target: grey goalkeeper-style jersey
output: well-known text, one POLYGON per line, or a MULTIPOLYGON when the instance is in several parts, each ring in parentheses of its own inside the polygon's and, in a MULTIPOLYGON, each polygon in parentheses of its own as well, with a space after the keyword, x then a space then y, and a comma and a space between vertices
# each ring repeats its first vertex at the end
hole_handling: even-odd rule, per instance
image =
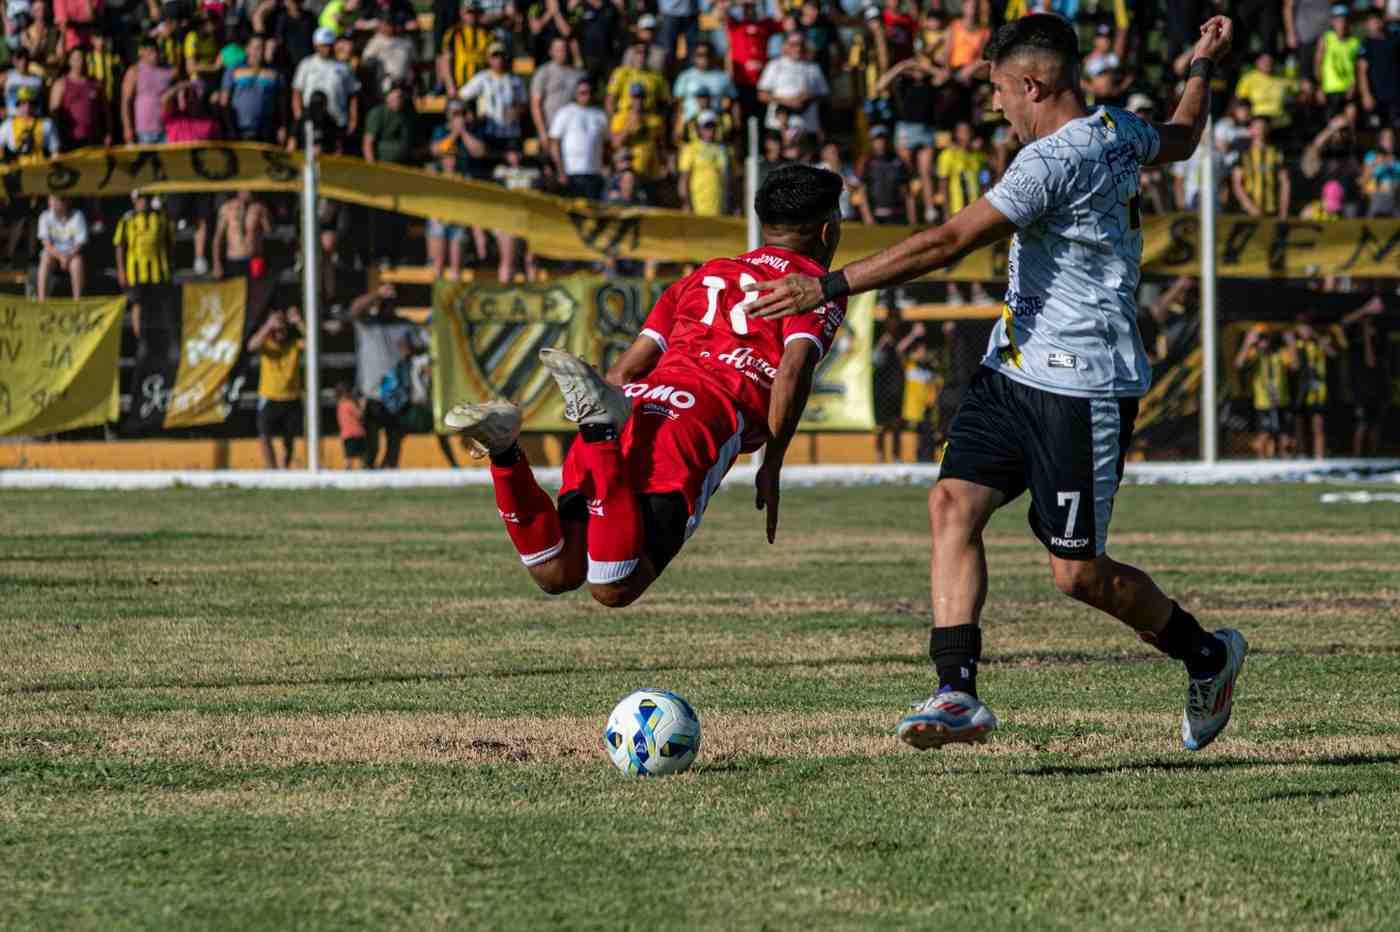
POLYGON ((1023 148, 998 184, 985 195, 989 203, 1018 227, 1008 258, 1008 283, 1002 317, 994 329, 983 364, 1016 381, 1054 393, 1087 398, 1139 397, 1148 390, 1152 376, 1135 317, 1143 239, 1140 227, 1139 175, 1141 166, 1156 157, 1161 139, 1154 127, 1136 115, 1118 108, 1102 107, 1023 148))

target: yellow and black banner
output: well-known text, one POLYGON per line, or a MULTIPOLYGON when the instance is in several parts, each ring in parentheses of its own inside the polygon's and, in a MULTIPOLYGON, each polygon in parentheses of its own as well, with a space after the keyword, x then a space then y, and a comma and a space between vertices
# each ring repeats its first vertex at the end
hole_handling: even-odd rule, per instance
POLYGON ((115 421, 119 412, 117 377, 123 298, 35 301, 5 297, 0 298, 0 435, 40 436, 115 421))
MULTIPOLYGON (((538 359, 539 350, 552 347, 570 351, 606 370, 633 340, 666 285, 639 279, 605 279, 574 277, 537 285, 505 286, 482 283, 438 282, 434 289, 432 327, 434 420, 441 432, 444 413, 456 404, 506 397, 523 407, 526 430, 549 431, 573 429, 563 418, 562 398, 538 359)), ((852 300, 844 326, 831 353, 821 363, 801 428, 808 430, 868 430, 873 426, 871 357, 874 296, 864 295, 852 300)))
POLYGON ((124 429, 140 433, 223 423, 231 412, 243 386, 244 376, 234 374, 242 358, 246 325, 247 279, 237 278, 226 281, 190 283, 170 288, 166 307, 142 309, 144 352, 139 356, 132 382, 132 401, 124 429))
MULTIPOLYGON (((494 184, 451 178, 416 169, 366 162, 347 156, 326 156, 319 161, 321 194, 329 198, 456 224, 481 226, 528 239, 535 254, 557 259, 584 261, 606 256, 695 264, 716 256, 740 254, 746 250, 746 227, 743 217, 699 217, 675 210, 615 208, 539 193, 509 191, 494 184)), ((10 168, 1 177, 6 198, 48 195, 122 195, 137 187, 153 191, 300 190, 301 155, 249 142, 83 149, 39 164, 10 168)), ((1239 278, 1309 278, 1324 274, 1381 277, 1400 277, 1400 219, 1378 219, 1326 221, 1260 219, 1234 215, 1222 217, 1217 231, 1218 275, 1239 278)), ((1144 271, 1157 275, 1197 274, 1200 261, 1199 217, 1190 213, 1143 217, 1144 271)), ((839 265, 908 239, 919 227, 845 225, 839 265)), ((959 281, 990 281, 1004 279, 1008 243, 975 252, 953 267, 929 277, 959 281)))

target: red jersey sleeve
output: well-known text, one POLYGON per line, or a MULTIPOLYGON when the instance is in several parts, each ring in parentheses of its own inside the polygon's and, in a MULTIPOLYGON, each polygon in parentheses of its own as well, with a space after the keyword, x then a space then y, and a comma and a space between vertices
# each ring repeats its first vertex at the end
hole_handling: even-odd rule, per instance
POLYGON ((846 298, 832 302, 828 302, 809 312, 785 318, 782 325, 782 337, 784 348, 792 341, 802 339, 809 340, 817 345, 820 351, 820 357, 824 357, 829 351, 845 317, 846 309, 846 298))
POLYGON ((693 277, 693 273, 668 286, 647 317, 640 334, 648 337, 658 344, 663 352, 668 350, 672 331, 675 321, 677 307, 684 292, 693 277))

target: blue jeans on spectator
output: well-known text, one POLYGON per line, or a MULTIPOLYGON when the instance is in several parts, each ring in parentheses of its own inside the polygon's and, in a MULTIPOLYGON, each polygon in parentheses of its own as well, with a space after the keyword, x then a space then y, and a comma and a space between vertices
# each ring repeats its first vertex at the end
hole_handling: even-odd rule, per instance
POLYGON ((602 174, 573 174, 568 176, 567 192, 570 196, 583 198, 591 200, 601 200, 605 192, 606 186, 606 180, 602 174))
POLYGON ((162 144, 166 141, 166 136, 164 130, 153 132, 137 132, 137 144, 147 145, 162 144))
POLYGON ((676 59, 676 41, 681 35, 685 35, 686 54, 688 58, 693 56, 695 48, 700 39, 698 15, 678 16, 670 16, 662 15, 657 43, 665 52, 667 65, 673 64, 676 59))

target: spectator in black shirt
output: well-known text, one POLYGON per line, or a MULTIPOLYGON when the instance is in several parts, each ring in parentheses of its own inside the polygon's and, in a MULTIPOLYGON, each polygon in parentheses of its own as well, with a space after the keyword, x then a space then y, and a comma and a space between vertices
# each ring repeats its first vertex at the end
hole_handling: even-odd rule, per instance
POLYGON ((1362 41, 1361 55, 1358 64, 1358 82, 1363 108, 1367 113, 1372 126, 1393 126, 1400 122, 1400 22, 1393 23, 1389 30, 1381 11, 1371 11, 1366 20, 1366 35, 1362 41))
POLYGON ((628 33, 627 24, 617 6, 610 0, 586 0, 573 13, 574 60, 583 62, 587 71, 606 77, 619 63, 628 33))
POLYGON ((933 180, 935 124, 938 118, 938 92, 933 82, 940 73, 946 82, 948 75, 947 69, 937 68, 916 55, 901 62, 880 78, 875 87, 875 94, 884 94, 894 85, 895 109, 899 119, 895 127, 894 144, 896 152, 906 164, 915 168, 921 183, 925 219, 932 222, 936 213, 934 198, 936 190, 933 180))
POLYGON ((876 224, 915 224, 915 202, 910 186, 910 173, 906 165, 891 149, 888 127, 877 125, 870 129, 871 153, 868 157, 861 174, 867 202, 876 224))

